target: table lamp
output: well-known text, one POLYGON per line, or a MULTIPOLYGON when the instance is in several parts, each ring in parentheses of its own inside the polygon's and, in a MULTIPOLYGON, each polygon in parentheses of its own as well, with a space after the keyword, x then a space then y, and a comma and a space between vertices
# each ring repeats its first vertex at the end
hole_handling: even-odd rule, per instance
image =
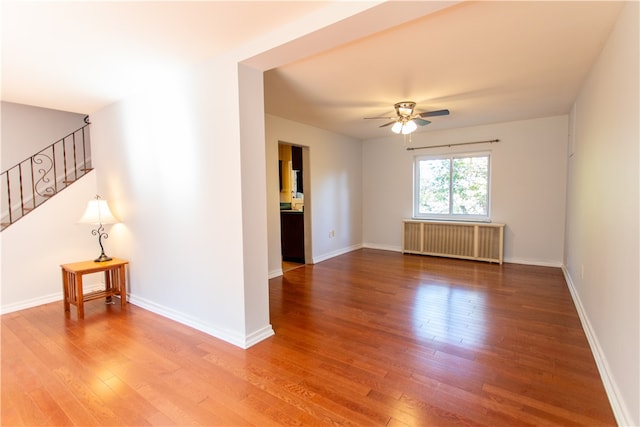
POLYGON ((84 213, 78 222, 79 223, 97 225, 96 229, 92 230, 92 235, 98 236, 98 241, 101 251, 100 256, 93 261, 98 262, 103 262, 111 260, 113 259, 105 255, 102 240, 108 238, 108 234, 104 230, 104 225, 113 224, 117 223, 118 221, 113 215, 110 210, 106 200, 102 199, 99 195, 96 195, 95 199, 90 200, 84 213))

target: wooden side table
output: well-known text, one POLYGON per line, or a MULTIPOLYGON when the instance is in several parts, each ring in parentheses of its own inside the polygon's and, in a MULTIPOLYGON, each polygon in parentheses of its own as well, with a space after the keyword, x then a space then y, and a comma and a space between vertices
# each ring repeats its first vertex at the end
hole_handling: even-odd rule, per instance
POLYGON ((70 304, 77 306, 77 314, 79 319, 84 319, 84 302, 104 297, 107 301, 111 300, 112 296, 120 296, 122 310, 126 308, 126 282, 125 267, 129 262, 121 259, 113 258, 112 260, 104 262, 96 262, 92 260, 61 265, 64 300, 64 307, 65 313, 70 312, 70 304), (105 276, 105 289, 93 292, 87 294, 83 294, 83 275, 104 272, 105 276))

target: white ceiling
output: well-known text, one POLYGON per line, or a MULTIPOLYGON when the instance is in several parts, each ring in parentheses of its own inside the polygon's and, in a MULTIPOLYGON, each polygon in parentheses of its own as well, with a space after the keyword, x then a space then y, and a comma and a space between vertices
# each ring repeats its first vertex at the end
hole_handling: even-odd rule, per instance
POLYGON ((487 1, 463 3, 307 59, 269 71, 265 74, 266 110, 272 114, 360 138, 388 136, 389 128, 377 128, 388 121, 363 120, 364 117, 387 116, 393 112, 393 103, 405 100, 416 101, 419 112, 449 108, 451 115, 431 118, 432 123, 422 129, 440 129, 549 116, 568 113, 582 83, 601 50, 621 7, 618 2, 500 2, 487 1))
POLYGON ((291 21, 321 8, 327 2, 213 1, 44 1, 2 0, 2 100, 82 113, 91 113, 130 94, 153 79, 157 79, 236 47, 291 21))
MULTIPOLYGON (((436 117, 422 131, 549 116, 568 113, 580 87, 601 49, 623 4, 619 2, 568 1, 506 2, 483 1, 461 3, 393 28, 266 72, 265 77, 265 108, 268 113, 362 139, 387 136, 390 129, 377 127, 386 121, 362 120, 366 117, 389 115, 395 102, 409 100, 417 102, 417 111, 427 111, 446 108, 452 112, 450 116, 436 117)), ((32 2, 2 1, 2 100, 88 114, 123 97, 149 81, 239 45, 327 5, 319 2, 32 2)))

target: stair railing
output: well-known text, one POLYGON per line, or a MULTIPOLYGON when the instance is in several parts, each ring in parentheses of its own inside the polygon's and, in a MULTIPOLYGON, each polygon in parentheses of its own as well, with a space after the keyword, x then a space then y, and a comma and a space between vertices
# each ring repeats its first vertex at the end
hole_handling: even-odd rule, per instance
POLYGON ((59 192, 92 170, 90 140, 88 116, 84 119, 87 124, 5 171, 0 174, 1 231, 20 219, 59 192))

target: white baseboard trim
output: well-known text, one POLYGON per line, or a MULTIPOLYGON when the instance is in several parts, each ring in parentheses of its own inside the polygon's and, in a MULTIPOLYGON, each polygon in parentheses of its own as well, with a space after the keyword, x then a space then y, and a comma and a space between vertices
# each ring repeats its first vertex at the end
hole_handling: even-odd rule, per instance
POLYGON ((368 243, 364 243, 363 246, 364 248, 382 250, 396 252, 402 252, 402 248, 399 246, 393 246, 376 244, 368 243))
MULTIPOLYGON (((0 315, 11 313, 13 312, 31 308, 42 305, 63 300, 63 293, 60 291, 51 294, 4 305, 0 309, 0 315)), ((105 285, 101 283, 83 287, 83 291, 86 293, 92 292, 98 290, 103 290, 105 285)))
POLYGON ((270 324, 258 330, 245 336, 244 345, 242 348, 246 349, 276 334, 275 333, 270 324))
POLYGON ((58 301, 62 301, 63 297, 62 292, 57 292, 55 293, 39 297, 18 302, 5 305, 1 307, 1 314, 6 314, 26 309, 32 308, 37 306, 46 304, 58 301))
POLYGON ((363 247, 362 243, 348 247, 339 249, 319 256, 313 258, 313 263, 316 264, 334 257, 348 253, 362 248, 363 247))
POLYGON ((538 266, 547 267, 562 268, 563 266, 562 262, 550 261, 545 261, 533 260, 513 258, 504 258, 503 262, 509 263, 538 266))
MULTIPOLYGON (((365 244, 355 246, 350 249, 343 252, 338 251, 330 256, 321 260, 324 260, 336 256, 361 248, 375 249, 402 253, 402 249, 401 246, 384 245, 372 243, 363 243, 365 244)), ((503 262, 510 263, 538 266, 561 268, 564 266, 561 262, 549 261, 542 261, 513 258, 505 258, 503 262)))
MULTIPOLYGON (((528 260, 524 259, 512 258, 505 258, 504 261, 506 263, 510 263, 528 265, 548 267, 562 268, 563 266, 561 262, 545 261, 528 260)), ((402 252, 402 248, 399 246, 393 246, 376 244, 366 243, 362 245, 365 248, 383 250, 397 252, 402 252)), ((454 257, 450 259, 456 259, 454 257)))
POLYGON ((564 264, 562 270, 579 317, 593 355, 615 417, 619 426, 630 426, 634 425, 631 415, 623 400, 619 389, 614 379, 610 374, 610 369, 604 352, 591 325, 588 317, 572 279, 564 264))
POLYGON ((281 268, 270 271, 268 274, 268 279, 272 279, 283 275, 283 271, 281 268))
POLYGON ((195 329, 244 349, 246 349, 261 341, 274 335, 275 334, 270 324, 258 330, 247 335, 243 335, 236 332, 214 326, 203 322, 198 319, 181 312, 172 309, 155 303, 151 301, 133 294, 129 294, 129 302, 144 309, 195 329))

